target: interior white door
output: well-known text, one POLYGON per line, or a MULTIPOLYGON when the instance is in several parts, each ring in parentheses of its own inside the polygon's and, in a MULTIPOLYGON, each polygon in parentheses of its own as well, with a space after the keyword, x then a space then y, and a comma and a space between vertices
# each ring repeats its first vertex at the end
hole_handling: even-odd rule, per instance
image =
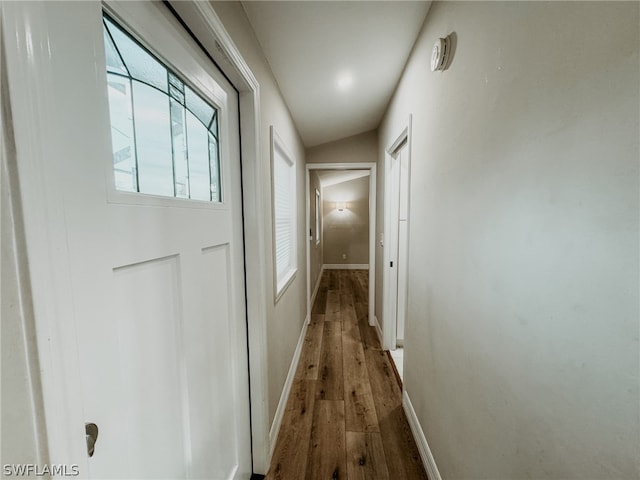
POLYGON ((409 176, 408 153, 408 145, 406 142, 398 153, 395 162, 397 163, 399 171, 398 178, 398 232, 397 255, 398 263, 397 312, 396 337, 396 345, 401 347, 404 343, 404 337, 406 318, 407 303, 408 261, 408 230, 409 176))
POLYGON ((409 183, 408 144, 405 140, 391 155, 388 176, 389 174, 388 191, 389 199, 387 205, 389 209, 389 267, 388 271, 389 281, 389 291, 388 300, 390 304, 388 309, 394 326, 393 331, 395 337, 392 343, 392 348, 403 345, 405 320, 406 316, 408 251, 408 187, 409 183))
MULTIPOLYGON (((182 29, 161 2, 124 2, 106 5, 111 15, 219 110, 222 202, 203 202, 122 192, 115 189, 111 147, 102 18, 104 6, 98 2, 33 2, 9 7, 16 39, 10 54, 21 66, 36 62, 38 70, 46 73, 37 81, 45 93, 39 119, 30 119, 26 95, 12 97, 12 107, 21 111, 16 117, 17 137, 26 137, 25 124, 39 125, 50 143, 39 147, 47 150, 45 170, 49 175, 41 209, 58 209, 63 220, 52 234, 66 241, 66 250, 49 252, 65 263, 53 280, 69 286, 68 296, 72 318, 56 318, 60 328, 73 334, 78 363, 64 367, 65 382, 59 386, 79 393, 81 408, 69 413, 66 428, 78 433, 72 451, 85 442, 82 422, 93 422, 100 428, 94 454, 89 460, 67 459, 82 466, 82 478, 247 478, 251 472, 247 346, 246 335, 237 93, 182 29)), ((10 86, 19 94, 23 80, 17 68, 9 69, 10 86)), ((39 181, 23 168, 21 183, 26 192, 39 181)), ((38 228, 27 214, 29 244, 37 244, 38 228)), ((52 453, 62 447, 51 444, 52 453)))

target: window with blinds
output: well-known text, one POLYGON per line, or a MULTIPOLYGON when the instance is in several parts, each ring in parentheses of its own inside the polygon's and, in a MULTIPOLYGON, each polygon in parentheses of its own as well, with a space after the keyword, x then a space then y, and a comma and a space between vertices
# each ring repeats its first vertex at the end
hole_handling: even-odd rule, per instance
POLYGON ((295 163, 291 155, 287 151, 272 127, 271 135, 272 139, 271 145, 273 180, 273 207, 274 229, 274 249, 276 296, 276 301, 294 278, 297 270, 296 253, 296 184, 295 163))

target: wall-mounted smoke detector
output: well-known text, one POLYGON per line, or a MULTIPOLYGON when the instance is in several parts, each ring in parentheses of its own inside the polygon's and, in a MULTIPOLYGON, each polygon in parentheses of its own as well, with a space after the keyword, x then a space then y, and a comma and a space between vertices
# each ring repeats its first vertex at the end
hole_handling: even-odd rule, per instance
POLYGON ((439 38, 435 43, 432 50, 431 63, 431 71, 444 70, 449 60, 451 52, 451 36, 449 35, 444 38, 439 38))

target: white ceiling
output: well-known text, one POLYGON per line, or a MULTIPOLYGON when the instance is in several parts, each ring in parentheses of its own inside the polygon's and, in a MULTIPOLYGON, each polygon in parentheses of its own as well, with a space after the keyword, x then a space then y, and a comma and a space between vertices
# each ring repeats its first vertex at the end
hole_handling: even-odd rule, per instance
POLYGON ((431 2, 417 1, 242 1, 245 11, 274 74, 305 145, 309 147, 368 131, 377 127, 398 81, 431 2), (350 85, 341 88, 340 82, 350 85))
POLYGON ((367 170, 343 171, 323 171, 324 180, 331 180, 327 183, 322 181, 323 176, 321 175, 321 182, 323 194, 323 201, 328 202, 354 202, 367 199, 369 195, 369 181, 368 177, 370 172, 367 170))
POLYGON ((352 180, 370 175, 370 170, 316 170, 322 187, 326 187, 350 181, 352 180))

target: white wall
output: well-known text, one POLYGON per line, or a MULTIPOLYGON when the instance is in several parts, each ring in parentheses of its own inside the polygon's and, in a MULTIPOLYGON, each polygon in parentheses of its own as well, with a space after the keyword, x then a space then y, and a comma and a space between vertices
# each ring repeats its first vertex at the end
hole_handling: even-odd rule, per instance
POLYGON ((370 176, 365 176, 359 178, 324 187, 323 192, 324 197, 323 236, 323 264, 369 264, 369 190, 370 176), (344 210, 340 211, 336 209, 336 203, 346 203, 344 210))
MULTIPOLYGON (((276 82, 243 10, 240 2, 213 2, 214 8, 260 85, 261 110, 260 151, 264 172, 271 172, 270 157, 269 128, 272 124, 288 149, 295 156, 297 172, 298 222, 298 271, 295 279, 280 298, 277 304, 271 303, 267 312, 269 415, 272 422, 306 315, 306 260, 305 207, 305 152, 298 133, 276 82)), ((272 235, 266 239, 266 248, 268 288, 268 298, 275 299, 273 284, 273 246, 272 235)), ((264 202, 264 212, 265 224, 272 227, 271 194, 270 176, 264 179, 267 195, 264 202)))
POLYGON ((308 148, 306 154, 308 163, 348 163, 375 162, 378 154, 378 137, 376 129, 360 134, 308 148))
MULTIPOLYGON (((438 2, 433 5, 379 131, 381 151, 413 113, 408 314, 405 347, 405 384, 443 479, 636 479, 640 477, 639 362, 639 88, 639 4, 635 2, 438 2), (429 72, 430 49, 437 38, 456 32, 455 58, 447 72, 429 72)), ((383 176, 381 155, 378 172, 383 176)))

